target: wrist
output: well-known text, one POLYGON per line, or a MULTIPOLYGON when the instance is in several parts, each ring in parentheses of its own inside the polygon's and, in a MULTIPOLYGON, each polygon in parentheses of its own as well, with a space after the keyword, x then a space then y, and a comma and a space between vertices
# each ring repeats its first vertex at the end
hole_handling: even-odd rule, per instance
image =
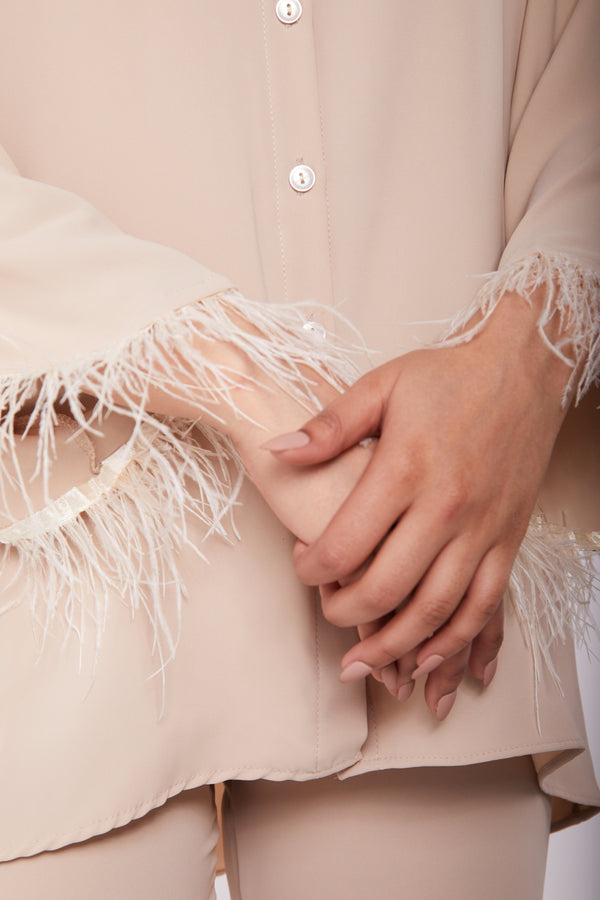
POLYGON ((306 377, 311 383, 311 391, 314 397, 314 403, 302 403, 275 384, 266 382, 259 383, 255 381, 246 388, 236 389, 232 403, 225 412, 223 429, 233 441, 241 452, 256 450, 271 438, 284 432, 297 430, 320 409, 339 396, 339 391, 313 373, 307 373, 306 377))
POLYGON ((543 334, 538 323, 544 306, 546 289, 540 287, 528 300, 516 293, 505 293, 481 331, 472 341, 488 356, 497 359, 513 369, 527 385, 536 386, 548 406, 554 409, 562 421, 571 398, 565 395, 573 375, 573 366, 568 363, 569 353, 568 335, 564 331, 560 317, 556 315, 544 326, 543 334))

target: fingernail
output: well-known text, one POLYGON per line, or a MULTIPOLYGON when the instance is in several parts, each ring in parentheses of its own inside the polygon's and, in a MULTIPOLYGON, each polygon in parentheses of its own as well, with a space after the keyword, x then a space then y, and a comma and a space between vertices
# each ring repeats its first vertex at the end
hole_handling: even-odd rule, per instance
POLYGON ((262 444, 261 448, 269 451, 276 452, 299 448, 307 445, 310 441, 310 437, 306 432, 300 431, 296 431, 277 436, 262 444))
POLYGON ((412 672, 411 679, 415 679, 423 675, 429 673, 439 666, 444 661, 444 657, 438 654, 434 654, 426 658, 422 664, 412 672))
POLYGON ((411 681, 400 686, 397 692, 396 696, 398 701, 402 702, 408 699, 411 695, 414 689, 414 681, 411 681))
POLYGON ((372 668, 365 663, 358 661, 354 661, 341 671, 340 680, 343 683, 348 683, 353 682, 365 677, 372 672, 372 668))
POLYGON ((440 721, 444 720, 448 715, 454 704, 456 697, 456 691, 455 691, 443 696, 438 702, 436 709, 436 716, 439 722, 440 721))
POLYGON ((482 678, 483 686, 487 688, 493 679, 497 669, 498 663, 498 659, 497 657, 486 665, 484 669, 482 678))
POLYGON ((392 695, 396 697, 397 690, 398 674, 395 665, 387 665, 382 671, 382 679, 385 686, 392 695))

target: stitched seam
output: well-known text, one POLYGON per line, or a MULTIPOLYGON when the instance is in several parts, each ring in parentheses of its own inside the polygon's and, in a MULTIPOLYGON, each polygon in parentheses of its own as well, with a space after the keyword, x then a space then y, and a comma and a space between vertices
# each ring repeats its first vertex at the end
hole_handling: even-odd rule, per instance
MULTIPOLYGON (((491 751, 482 751, 470 753, 461 752, 458 756, 462 759, 476 759, 486 756, 490 753, 495 754, 516 751, 523 751, 513 755, 523 755, 528 753, 558 750, 563 750, 575 748, 583 749, 581 742, 573 739, 553 739, 561 746, 555 748, 548 746, 548 742, 541 742, 539 746, 532 744, 524 744, 512 745, 496 748, 491 751)), ((453 760, 457 759, 457 754, 411 754, 407 756, 396 754, 382 755, 376 758, 381 761, 398 760, 453 760)), ((367 756, 363 754, 363 758, 356 765, 367 765, 377 757, 367 756)), ((494 758, 501 758, 494 755, 494 758)))
MULTIPOLYGON (((179 781, 155 795, 151 799, 92 821, 65 832, 50 841, 42 841, 43 845, 34 850, 21 851, 10 855, 5 859, 18 858, 62 846, 104 833, 109 829, 102 828, 103 823, 111 823, 110 828, 118 827, 144 815, 152 809, 164 804, 167 800, 184 790, 212 783, 206 779, 212 777, 215 783, 227 780, 244 772, 254 771, 258 777, 274 774, 289 776, 297 775, 297 770, 285 770, 261 766, 213 770, 210 775, 202 776, 197 773, 179 781), (94 830, 95 826, 100 826, 99 831, 94 830), (86 833, 88 837, 82 838, 82 833, 86 833), (134 814, 142 809, 139 815, 134 814)), ((361 758, 360 754, 355 754, 332 768, 331 773, 342 774, 351 767, 355 769, 364 764, 369 765, 369 759, 361 758)), ((573 794, 573 802, 587 804, 595 807, 599 804, 597 797, 573 794)), ((517 749, 532 753, 532 745, 515 745, 494 751, 494 753, 517 749)), ((561 749, 567 749, 566 744, 581 748, 581 742, 563 741, 561 749)), ((403 756, 381 756, 382 760, 402 760, 403 756)), ((429 756, 422 759, 448 759, 454 757, 444 756, 429 756)), ((308 776, 323 777, 324 773, 303 773, 308 776)), ((475 753, 467 756, 476 757, 475 753)), ((26 846, 31 847, 32 841, 26 846)), ((345 777, 355 777, 349 774, 345 777)), ((465 757, 462 753, 461 760, 465 757)))
POLYGON ((281 216, 280 182, 279 153, 276 130, 273 97, 273 82, 268 47, 268 37, 265 0, 261 0, 261 9, 265 63, 266 85, 268 108, 271 127, 271 136, 273 159, 275 218, 279 240, 283 289, 283 298, 287 303, 289 296, 287 270, 285 257, 284 240, 281 216))
MULTIPOLYGON (((164 804, 167 800, 184 790, 233 779, 241 773, 255 772, 256 779, 240 779, 244 780, 253 780, 270 775, 291 776, 296 775, 298 770, 280 769, 263 765, 211 770, 209 774, 203 776, 197 773, 174 783, 155 794, 149 799, 135 805, 118 810, 112 814, 87 821, 86 824, 62 833, 52 839, 52 845, 72 843, 75 838, 68 840, 69 836, 74 836, 84 830, 92 830, 91 834, 104 833, 92 831, 96 827, 126 817, 131 821, 139 816, 135 815, 136 811, 143 810, 142 816, 152 809, 164 804), (215 779, 211 782, 207 779, 215 779)), ((307 778, 302 780, 309 780, 328 774, 333 774, 356 763, 358 754, 354 754, 325 772, 304 772, 307 778)), ((266 780, 287 780, 283 778, 266 780)))
POLYGON ((316 76, 319 113, 321 143, 321 155, 323 166, 324 198, 325 202, 328 245, 329 271, 330 293, 331 301, 335 306, 335 301, 333 271, 333 237, 330 201, 327 172, 327 164, 325 150, 325 138, 323 112, 320 98, 318 72, 315 58, 315 69, 317 69, 317 78, 316 76))

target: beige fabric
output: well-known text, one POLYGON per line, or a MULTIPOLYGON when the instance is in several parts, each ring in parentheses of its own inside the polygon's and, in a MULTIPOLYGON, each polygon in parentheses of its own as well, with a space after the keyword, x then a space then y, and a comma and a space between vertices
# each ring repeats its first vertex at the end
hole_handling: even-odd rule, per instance
POLYGON ((549 799, 540 792, 529 757, 521 757, 473 766, 375 772, 341 783, 333 778, 302 785, 293 783, 233 782, 227 786, 224 811, 226 860, 232 900, 264 900, 284 897, 288 900, 364 900, 375 896, 384 900, 427 900, 437 896, 475 900, 484 894, 492 900, 535 900, 542 897, 550 815, 549 799))
MULTIPOLYGON (((594 145, 597 2, 494 0, 432 7, 389 0, 374 4, 306 0, 297 25, 281 25, 270 2, 107 2, 4 0, 0 43, 2 141, 20 176, 9 165, 2 175, 1 232, 0 375, 63 363, 80 353, 101 352, 177 307, 236 285, 246 296, 271 303, 307 300, 339 308, 361 329, 379 361, 440 333, 440 323, 473 298, 483 273, 537 251, 562 254, 585 269, 599 269, 594 145), (288 172, 300 160, 312 165, 318 178, 311 192, 297 195, 288 184, 288 172)), ((354 638, 324 623, 314 594, 295 582, 289 556, 292 541, 248 484, 236 516, 241 542, 205 536, 193 520, 188 525, 211 565, 185 550, 181 562, 189 589, 177 655, 166 671, 166 711, 160 722, 161 683, 152 679, 151 634, 139 616, 132 622, 113 594, 96 673, 93 646, 63 645, 58 621, 40 658, 19 581, 7 588, 1 632, 1 789, 0 854, 6 859, 64 845, 125 824, 185 788, 229 778, 307 779, 335 772, 468 763, 531 753, 539 763, 541 787, 584 808, 600 802, 589 764, 571 647, 558 644, 555 653, 565 696, 545 677, 539 692, 540 731, 536 726, 531 657, 511 615, 497 678, 487 694, 468 680, 449 719, 436 723, 418 695, 400 708, 377 686, 338 684, 339 660, 354 638)), ((541 502, 549 518, 575 528, 598 529, 600 474, 597 464, 598 418, 592 398, 566 421, 541 502)), ((88 475, 86 453, 62 441, 52 480, 58 494, 88 475)), ((94 440, 101 458, 127 437, 127 426, 111 417, 94 440)))
POLYGON ((214 885, 218 828, 211 788, 207 786, 195 790, 183 792, 140 820, 101 836, 60 850, 0 864, 0 893, 14 900, 126 900, 216 900, 214 885))
MULTIPOLYGON (((305 783, 229 782, 224 813, 230 890, 233 900, 363 900, 375 896, 384 900, 428 900, 436 896, 478 900, 483 890, 490 900, 535 900, 542 896, 550 814, 550 800, 540 791, 530 759, 525 757, 466 767, 432 768, 372 773, 342 783, 333 777, 305 783), (469 847, 469 865, 465 865, 464 848, 469 847)), ((15 900, 101 900, 125 897, 132 900, 214 900, 216 816, 208 786, 180 794, 141 820, 81 844, 0 865, 0 894, 15 900)))

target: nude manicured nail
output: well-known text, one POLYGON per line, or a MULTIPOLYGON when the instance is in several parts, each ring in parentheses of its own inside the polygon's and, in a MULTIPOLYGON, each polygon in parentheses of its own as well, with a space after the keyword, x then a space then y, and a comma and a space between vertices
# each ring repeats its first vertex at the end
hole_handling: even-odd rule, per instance
POLYGON ((305 446, 310 442, 310 438, 308 434, 302 431, 295 431, 277 436, 262 444, 260 448, 273 452, 279 452, 287 450, 299 448, 305 446))
POLYGON ((358 661, 354 661, 345 668, 342 671, 340 675, 340 682, 347 683, 353 682, 365 677, 372 672, 372 668, 365 663, 358 661))
POLYGON ((397 692, 398 674, 395 665, 389 665, 380 671, 382 671, 382 679, 385 686, 390 693, 395 697, 397 692))
POLYGON ((400 686, 397 692, 396 696, 398 701, 402 702, 408 699, 411 695, 414 689, 414 681, 411 681, 400 686))
POLYGON ((453 706, 457 696, 456 691, 455 691, 443 696, 438 702, 436 709, 436 716, 439 722, 446 718, 453 706))
POLYGON ((497 669, 499 659, 495 658, 486 665, 483 672, 482 682, 484 687, 488 687, 493 679, 497 669))
POLYGON ((439 666, 444 661, 444 657, 438 654, 434 654, 426 658, 423 663, 416 668, 411 675, 412 679, 416 679, 422 675, 429 673, 439 666))

